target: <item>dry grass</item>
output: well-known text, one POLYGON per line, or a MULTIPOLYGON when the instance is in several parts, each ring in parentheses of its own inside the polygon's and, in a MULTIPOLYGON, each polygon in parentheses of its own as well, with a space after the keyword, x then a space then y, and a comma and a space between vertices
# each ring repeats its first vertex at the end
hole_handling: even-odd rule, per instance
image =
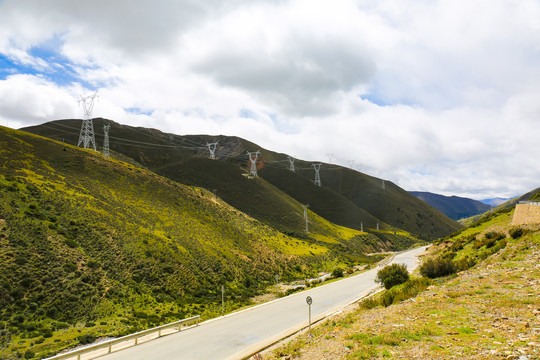
POLYGON ((510 242, 509 246, 475 267, 431 286, 418 296, 387 308, 357 309, 350 313, 327 320, 313 332, 315 337, 308 343, 303 334, 286 346, 264 355, 264 359, 403 359, 493 359, 540 359, 540 232, 519 240, 510 242))

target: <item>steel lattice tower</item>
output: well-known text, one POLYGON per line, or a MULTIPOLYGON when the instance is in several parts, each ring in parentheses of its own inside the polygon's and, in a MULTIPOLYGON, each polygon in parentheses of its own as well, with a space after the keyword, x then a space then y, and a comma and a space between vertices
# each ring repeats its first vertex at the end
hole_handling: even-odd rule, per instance
POLYGON ((295 158, 293 157, 288 156, 289 164, 290 164, 289 169, 290 171, 295 172, 294 164, 295 158))
POLYGON ((86 96, 80 96, 79 105, 82 101, 83 106, 84 116, 81 128, 80 135, 77 146, 80 146, 82 142, 84 149, 89 149, 92 145, 95 151, 97 151, 96 146, 92 118, 92 114, 94 106, 94 100, 98 97, 97 90, 94 94, 86 96))
POLYGON ((316 186, 321 186, 320 174, 319 173, 320 168, 322 165, 322 163, 317 163, 319 164, 312 164, 312 165, 315 170, 315 178, 314 182, 316 186))
POLYGON ((250 172, 253 176, 257 177, 257 169, 256 162, 260 153, 260 150, 256 151, 258 152, 247 152, 250 162, 250 172), (253 156, 254 154, 254 158, 253 156))
POLYGON ((305 227, 305 231, 308 232, 308 215, 307 210, 309 206, 309 204, 305 204, 307 205, 302 204, 302 205, 304 209, 304 213, 305 227))
POLYGON ((110 126, 111 125, 107 124, 103 126, 104 133, 104 137, 103 152, 104 157, 108 158, 110 157, 109 146, 109 132, 110 126))
POLYGON ((206 143, 207 148, 208 146, 209 154, 209 158, 211 159, 215 159, 215 153, 218 142, 214 142, 216 143, 206 143))

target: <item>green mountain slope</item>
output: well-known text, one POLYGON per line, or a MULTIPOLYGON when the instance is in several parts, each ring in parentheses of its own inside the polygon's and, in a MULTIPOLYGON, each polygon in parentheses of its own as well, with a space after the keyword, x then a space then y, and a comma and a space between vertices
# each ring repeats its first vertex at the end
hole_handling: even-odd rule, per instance
MULTIPOLYGON (((361 253, 394 247, 371 234, 337 226, 310 211, 310 231, 288 236, 235 209, 205 189, 183 185, 134 165, 116 160, 107 160, 98 154, 35 135, 0 127, 0 358, 10 358, 31 351, 38 357, 98 336, 127 333, 196 314, 208 317, 220 313, 220 285, 225 285, 228 310, 242 305, 273 282, 275 274, 286 280, 311 276, 323 269, 330 270, 339 264, 348 265, 372 261, 361 253)), ((296 211, 285 215, 300 233, 303 222, 303 210, 300 204, 281 192, 281 196, 277 201, 296 211)), ((274 187, 261 179, 242 184, 247 192, 252 183, 276 192, 274 187)), ((406 234, 399 234, 410 244, 417 240, 406 234)), ((239 172, 239 167, 226 167, 228 171, 239 172)))
MULTIPOLYGON (((382 180, 340 166, 324 164, 321 170, 322 187, 318 188, 313 183, 314 171, 309 162, 296 160, 297 173, 282 171, 288 168, 287 155, 261 149, 261 157, 257 164, 261 177, 276 186, 272 189, 261 182, 247 182, 239 177, 250 167, 246 151, 256 151, 260 149, 256 144, 234 137, 199 135, 181 136, 163 133, 154 129, 136 128, 101 119, 94 119, 94 128, 100 130, 105 122, 111 124, 111 148, 117 156, 127 156, 126 160, 141 164, 154 172, 185 184, 204 187, 217 193, 219 197, 240 210, 275 228, 290 234, 301 234, 303 213, 299 207, 290 207, 282 191, 301 203, 308 203, 312 211, 340 225, 357 229, 366 228, 382 241, 399 244, 379 231, 371 231, 379 224, 383 230, 401 229, 418 237, 431 240, 457 230, 462 226, 395 185, 388 182, 382 187, 382 180), (219 141, 216 151, 217 161, 205 161, 209 154, 206 143, 219 141)), ((79 136, 80 120, 61 120, 23 129, 30 132, 75 144, 79 136)), ((96 130, 96 142, 102 144, 101 132, 96 130)))

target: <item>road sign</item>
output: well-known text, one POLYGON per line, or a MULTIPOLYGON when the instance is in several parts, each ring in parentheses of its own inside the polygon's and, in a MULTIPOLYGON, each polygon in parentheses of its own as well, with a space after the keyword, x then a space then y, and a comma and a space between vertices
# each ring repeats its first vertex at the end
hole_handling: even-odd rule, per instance
POLYGON ((307 296, 306 299, 307 305, 308 303, 309 311, 309 335, 311 338, 311 306, 313 301, 311 297, 309 296, 307 296))

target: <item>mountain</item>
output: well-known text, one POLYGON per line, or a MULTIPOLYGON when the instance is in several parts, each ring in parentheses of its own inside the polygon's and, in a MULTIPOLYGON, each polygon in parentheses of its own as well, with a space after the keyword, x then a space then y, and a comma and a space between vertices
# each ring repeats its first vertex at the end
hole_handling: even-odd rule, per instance
POLYGON ((411 191, 410 193, 443 213, 453 220, 458 220, 480 214, 490 210, 491 206, 476 200, 454 196, 447 196, 426 192, 411 191))
MULTIPOLYGON (((378 237, 381 241, 396 244, 401 242, 399 235, 401 230, 423 239, 430 240, 449 234, 462 226, 395 185, 373 177, 336 165, 323 163, 320 172, 322 187, 314 186, 314 170, 311 162, 295 160, 295 172, 289 171, 288 155, 269 151, 239 137, 200 135, 182 136, 164 133, 156 129, 138 128, 119 124, 113 121, 97 118, 94 122, 94 128, 101 129, 106 122, 111 125, 110 147, 116 156, 184 184, 202 187, 214 192, 227 203, 278 230, 292 235, 304 233, 303 214, 300 208, 291 207, 290 198, 302 204, 308 204, 311 211, 339 225, 359 230, 363 229, 378 237), (259 151, 260 155, 256 164, 260 178, 256 181, 245 178, 250 165, 247 152, 259 151), (210 160, 206 144, 218 142, 215 152, 216 160, 210 160)), ((23 130, 58 140, 63 139, 70 144, 77 144, 81 120, 59 120, 27 128, 23 130)), ((101 132, 96 131, 96 142, 102 143, 101 132)))
POLYGON ((295 234, 286 234, 233 207, 204 188, 184 185, 139 166, 124 155, 129 163, 112 158, 106 159, 98 153, 25 132, 0 127, 0 359, 42 358, 65 348, 104 336, 117 336, 198 314, 205 318, 219 315, 221 310, 221 285, 225 286, 226 311, 247 305, 252 296, 264 292, 278 273, 284 281, 314 276, 320 271, 330 271, 336 267, 349 268, 353 265, 375 261, 363 253, 410 246, 419 240, 401 230, 382 239, 373 234, 336 225, 308 210, 309 232, 305 232, 302 205, 263 179, 245 179, 239 167, 218 161, 211 162, 222 177, 224 170, 241 183, 240 189, 252 198, 259 199, 252 189, 265 189, 265 196, 273 194, 277 197, 271 205, 289 212, 267 221, 285 222, 284 228, 296 230, 295 234))
POLYGON ((513 199, 511 198, 502 198, 499 197, 495 198, 485 199, 479 200, 479 201, 492 207, 495 207, 500 205, 506 202, 507 201, 513 199))

